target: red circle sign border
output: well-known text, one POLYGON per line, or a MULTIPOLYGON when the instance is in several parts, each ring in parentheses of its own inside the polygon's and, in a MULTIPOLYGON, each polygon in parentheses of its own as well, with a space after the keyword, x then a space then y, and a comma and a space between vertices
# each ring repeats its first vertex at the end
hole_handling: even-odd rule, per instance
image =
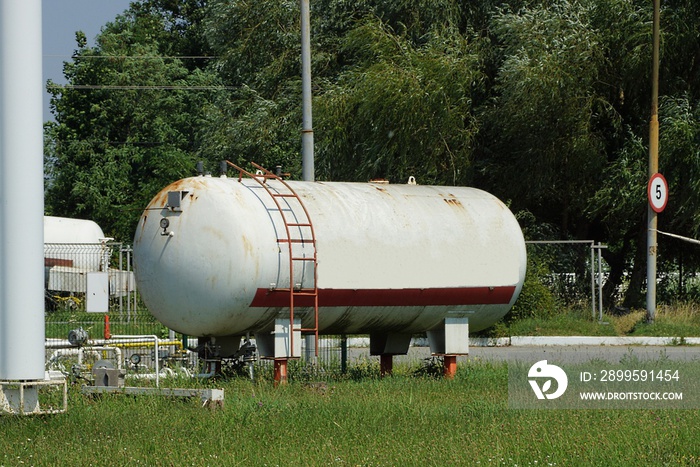
POLYGON ((668 202, 669 194, 668 184, 664 176, 660 173, 654 173, 650 178, 648 183, 647 192, 649 205, 654 212, 659 213, 663 212, 668 202), (663 184, 665 188, 665 194, 664 199, 662 205, 657 207, 652 201, 652 186, 657 179, 660 179, 663 184))

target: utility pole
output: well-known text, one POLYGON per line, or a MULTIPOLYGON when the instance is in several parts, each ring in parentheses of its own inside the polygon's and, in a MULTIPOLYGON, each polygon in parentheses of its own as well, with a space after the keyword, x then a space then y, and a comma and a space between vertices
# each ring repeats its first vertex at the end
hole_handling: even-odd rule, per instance
MULTIPOLYGON (((652 98, 650 127, 649 150, 649 180, 658 170, 659 142, 658 99, 659 77, 659 54, 660 32, 660 0, 654 0, 653 9, 653 28, 652 79, 652 98)), ((648 203, 647 253, 647 295, 646 299, 647 311, 647 320, 654 323, 656 311, 656 273, 658 247, 657 242, 657 213, 648 203)))
MULTIPOLYGON (((310 7, 309 0, 300 0, 301 18, 301 52, 302 74, 302 179, 305 181, 315 181, 314 154, 314 141, 312 121, 312 102, 311 69, 310 30, 310 7)), ((305 353, 307 361, 311 361, 315 356, 317 352, 316 345, 316 335, 307 334, 305 337, 305 353)))
POLYGON ((310 9, 309 0, 301 0, 301 51, 302 73, 302 179, 305 181, 315 181, 314 158, 314 143, 312 118, 311 65, 310 38, 310 9))

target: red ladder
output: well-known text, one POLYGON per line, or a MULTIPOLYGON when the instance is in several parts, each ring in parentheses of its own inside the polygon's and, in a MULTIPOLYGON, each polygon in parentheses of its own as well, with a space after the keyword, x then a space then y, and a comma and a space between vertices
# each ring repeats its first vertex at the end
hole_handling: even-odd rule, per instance
POLYGON ((315 353, 318 357, 318 315, 317 260, 316 242, 314 228, 307 210, 301 199, 291 186, 282 178, 252 161, 251 165, 260 172, 254 174, 226 160, 228 165, 238 170, 239 174, 238 180, 241 181, 244 175, 256 181, 270 196, 284 223, 286 238, 277 238, 277 244, 287 243, 289 255, 289 288, 276 287, 275 290, 289 292, 290 323, 290 352, 293 353, 294 345, 294 332, 311 333, 315 334, 315 353), (306 328, 294 328, 295 298, 302 298, 306 300, 312 299, 314 312, 314 327, 306 328), (297 288, 294 278, 295 264, 301 264, 304 271, 304 264, 312 263, 313 269, 312 286, 303 288, 301 282, 297 288), (309 246, 311 249, 311 255, 302 255, 295 251, 294 245, 309 246), (280 182, 281 187, 271 188, 266 181, 271 179, 280 182), (297 204, 303 212, 294 211, 293 204, 297 204))

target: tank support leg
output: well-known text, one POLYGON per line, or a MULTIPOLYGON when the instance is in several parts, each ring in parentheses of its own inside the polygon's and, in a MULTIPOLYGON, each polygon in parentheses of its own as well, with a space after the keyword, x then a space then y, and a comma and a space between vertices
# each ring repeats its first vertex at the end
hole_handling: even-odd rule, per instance
POLYGON ((282 384, 287 384, 287 367, 288 359, 285 358, 281 359, 274 359, 274 382, 275 386, 282 384))
POLYGON ((453 316, 445 318, 443 324, 427 332, 432 355, 443 355, 443 363, 444 367, 443 374, 445 378, 450 379, 455 377, 457 366, 457 355, 469 355, 469 318, 465 316, 463 317, 453 316))
POLYGON ((453 379, 456 373, 457 365, 457 355, 444 355, 443 359, 444 369, 443 374, 446 379, 453 379))
POLYGON ((392 374, 393 366, 393 354, 380 354, 380 377, 384 377, 392 374))

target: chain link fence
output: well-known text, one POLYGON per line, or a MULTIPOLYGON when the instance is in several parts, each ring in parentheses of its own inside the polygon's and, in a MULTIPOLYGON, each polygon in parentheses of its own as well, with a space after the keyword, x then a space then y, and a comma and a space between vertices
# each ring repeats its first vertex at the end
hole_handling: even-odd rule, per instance
POLYGON ((527 241, 528 267, 528 275, 543 285, 553 297, 558 305, 569 307, 590 307, 593 317, 602 318, 602 289, 609 273, 609 267, 602 256, 602 250, 608 247, 590 240, 561 240, 559 241, 527 241))
POLYGON ((44 244, 45 270, 45 304, 46 338, 66 338, 71 330, 81 328, 87 331, 91 337, 104 337, 105 313, 92 313, 87 311, 89 298, 88 293, 90 275, 94 273, 105 273, 107 280, 107 311, 112 333, 119 334, 148 334, 167 335, 167 330, 152 317, 143 304, 136 289, 131 263, 132 247, 119 243, 104 242, 88 244, 44 244))
MULTIPOLYGON (((141 300, 135 284, 132 266, 132 250, 130 246, 112 242, 95 244, 45 244, 45 307, 48 369, 85 378, 94 366, 109 362, 109 366, 123 370, 132 376, 153 377, 157 361, 161 373, 184 371, 187 375, 206 374, 209 369, 200 367, 196 353, 184 347, 181 336, 169 330, 152 317, 141 300), (108 280, 108 313, 88 312, 89 275, 96 272, 105 273, 108 280), (109 317, 109 332, 125 338, 105 341, 105 315, 109 317), (74 339, 82 336, 85 342, 77 346, 69 341, 70 336, 74 339), (159 339, 156 353, 154 336, 159 339)), ((607 264, 600 263, 599 250, 592 242, 528 242, 528 256, 542 266, 540 279, 561 303, 592 306, 596 316, 597 294, 607 272, 607 264)), ((291 368, 302 373, 310 372, 309 377, 318 377, 325 372, 345 373, 347 361, 347 347, 342 336, 322 336, 319 342, 318 358, 311 352, 304 352, 304 357, 291 368)), ((196 339, 189 339, 187 347, 196 347, 196 339)), ((378 369, 378 361, 370 360, 373 371, 378 369)), ((264 360, 255 365, 270 366, 264 360)))

